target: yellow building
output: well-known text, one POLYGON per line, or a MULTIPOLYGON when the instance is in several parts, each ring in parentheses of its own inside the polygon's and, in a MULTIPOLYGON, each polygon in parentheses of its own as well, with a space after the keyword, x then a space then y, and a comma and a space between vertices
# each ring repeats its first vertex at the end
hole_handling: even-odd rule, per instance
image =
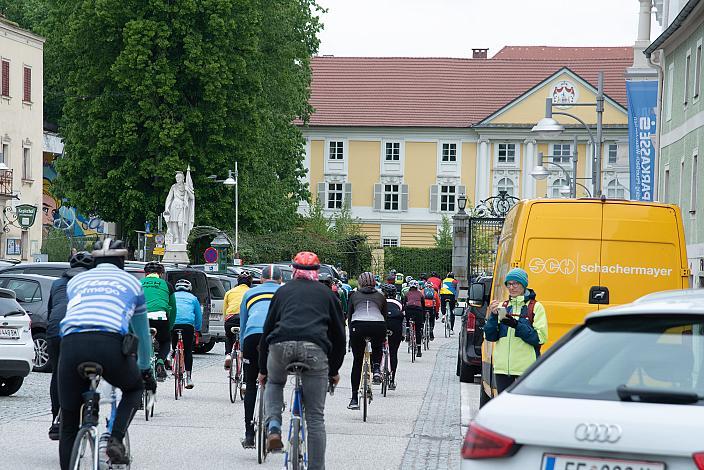
POLYGON ((628 137, 624 72, 632 64, 633 50, 627 47, 607 48, 507 47, 491 58, 486 58, 486 50, 475 50, 473 59, 401 58, 358 58, 314 57, 311 103, 316 110, 307 125, 301 127, 306 139, 307 184, 330 216, 347 204, 360 222, 371 243, 383 246, 432 246, 443 216, 455 214, 457 195, 467 194, 469 206, 504 191, 519 198, 560 197, 567 180, 557 165, 550 165, 551 176, 540 182, 529 176, 541 152, 549 162, 560 164, 572 175, 569 163, 575 134, 578 139, 578 159, 579 197, 593 190, 591 182, 593 152, 585 129, 570 117, 555 116, 567 129, 558 139, 540 140, 530 130, 544 116, 546 97, 594 127, 597 117, 593 107, 575 107, 570 104, 595 102, 597 73, 605 72, 604 141, 602 151, 602 187, 606 197, 628 197, 628 137))

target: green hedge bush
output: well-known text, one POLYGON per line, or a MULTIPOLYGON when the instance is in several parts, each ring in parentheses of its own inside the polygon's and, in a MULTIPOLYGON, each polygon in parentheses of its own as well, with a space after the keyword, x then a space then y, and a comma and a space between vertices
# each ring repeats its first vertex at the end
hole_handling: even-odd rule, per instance
POLYGON ((429 274, 434 271, 442 278, 451 270, 452 264, 452 248, 423 248, 401 247, 384 247, 384 270, 387 274, 392 268, 405 275, 410 275, 416 278, 422 273, 429 274))

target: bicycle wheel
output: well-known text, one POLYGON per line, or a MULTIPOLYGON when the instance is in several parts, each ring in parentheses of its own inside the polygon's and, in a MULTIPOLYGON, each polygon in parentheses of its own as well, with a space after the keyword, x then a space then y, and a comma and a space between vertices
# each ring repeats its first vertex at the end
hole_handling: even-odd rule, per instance
POLYGON ((266 457, 265 433, 264 414, 264 400, 263 387, 259 386, 257 392, 257 412, 255 425, 258 457, 258 463, 261 464, 265 461, 266 457))
POLYGON ((241 400, 244 401, 244 391, 243 387, 244 383, 244 373, 243 362, 241 354, 238 354, 237 362, 238 364, 237 386, 237 390, 241 400))
POLYGON ((386 360, 384 360, 384 368, 382 372, 382 376, 381 391, 382 394, 385 398, 387 396, 388 380, 388 374, 386 368, 386 360))
POLYGON ((234 367, 231 365, 228 372, 229 390, 229 395, 231 403, 235 403, 236 400, 235 385, 236 387, 234 367))
MULTIPOLYGON (((129 433, 130 432, 126 431, 123 439, 123 443, 125 447, 126 455, 128 460, 128 464, 119 468, 126 470, 130 470, 131 464, 131 447, 130 442, 129 433)), ((108 467, 111 468, 113 467, 108 467)))
POLYGON ((145 417, 146 421, 148 421, 150 416, 149 403, 149 392, 148 390, 144 390, 142 399, 143 399, 144 410, 145 412, 145 417))
POLYGON ((451 333, 451 325, 449 315, 446 315, 445 320, 445 325, 444 323, 445 329, 445 338, 450 337, 451 333))
POLYGON ((368 376, 368 364, 365 359, 363 367, 362 393, 363 397, 363 420, 365 423, 367 419, 368 407, 368 389, 369 385, 368 376))
POLYGON ((97 469, 98 459, 95 437, 95 428, 91 426, 85 426, 80 428, 74 442, 71 454, 70 465, 69 469, 76 470, 92 470, 97 469))
POLYGON ((293 420, 292 425, 292 433, 290 441, 291 449, 290 447, 289 458, 291 465, 292 470, 297 470, 301 469, 300 440, 300 419, 298 418, 293 420))
POLYGON ((174 353, 172 364, 172 372, 174 379, 174 392, 175 400, 178 400, 179 396, 179 388, 180 378, 179 379, 180 368, 179 366, 180 362, 179 353, 177 349, 174 353))

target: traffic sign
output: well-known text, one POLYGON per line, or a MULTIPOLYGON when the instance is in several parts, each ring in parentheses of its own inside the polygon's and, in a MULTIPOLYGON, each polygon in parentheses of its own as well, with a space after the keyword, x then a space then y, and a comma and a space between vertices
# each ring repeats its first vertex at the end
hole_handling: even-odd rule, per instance
POLYGON ((204 256, 206 263, 216 263, 218 260, 218 253, 216 249, 212 247, 208 247, 204 252, 204 256))
POLYGON ((165 238, 164 234, 160 233, 155 235, 155 243, 158 245, 164 245, 165 239, 165 238))
POLYGON ((163 256, 165 253, 165 248, 161 247, 157 247, 153 249, 153 254, 159 256, 163 256))
POLYGON ((204 271, 207 272, 217 272, 218 270, 218 264, 216 263, 205 263, 204 266, 204 271))

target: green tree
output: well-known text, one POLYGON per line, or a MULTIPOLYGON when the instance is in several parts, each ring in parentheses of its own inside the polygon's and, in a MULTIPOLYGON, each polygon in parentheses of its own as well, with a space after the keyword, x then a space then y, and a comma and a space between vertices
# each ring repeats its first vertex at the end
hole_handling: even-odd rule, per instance
POLYGON ((437 248, 452 248, 453 244, 453 237, 452 226, 449 218, 443 214, 440 229, 437 235, 434 235, 435 242, 437 248))
POLYGON ((62 80, 63 109, 60 124, 65 143, 65 156, 57 164, 56 193, 81 211, 119 222, 126 230, 141 228, 146 220, 156 221, 175 171, 191 166, 196 193, 196 224, 232 228, 234 224, 234 191, 206 179, 211 173, 223 176, 239 162, 240 228, 256 233, 283 230, 297 220, 298 201, 308 196, 307 187, 302 183, 304 140, 294 122, 297 117, 305 121, 309 115, 310 57, 318 50, 319 10, 314 0, 187 0, 176 2, 169 0, 45 0, 50 3, 49 22, 62 18, 61 34, 52 34, 49 39, 58 43, 60 70, 54 74, 62 80))

